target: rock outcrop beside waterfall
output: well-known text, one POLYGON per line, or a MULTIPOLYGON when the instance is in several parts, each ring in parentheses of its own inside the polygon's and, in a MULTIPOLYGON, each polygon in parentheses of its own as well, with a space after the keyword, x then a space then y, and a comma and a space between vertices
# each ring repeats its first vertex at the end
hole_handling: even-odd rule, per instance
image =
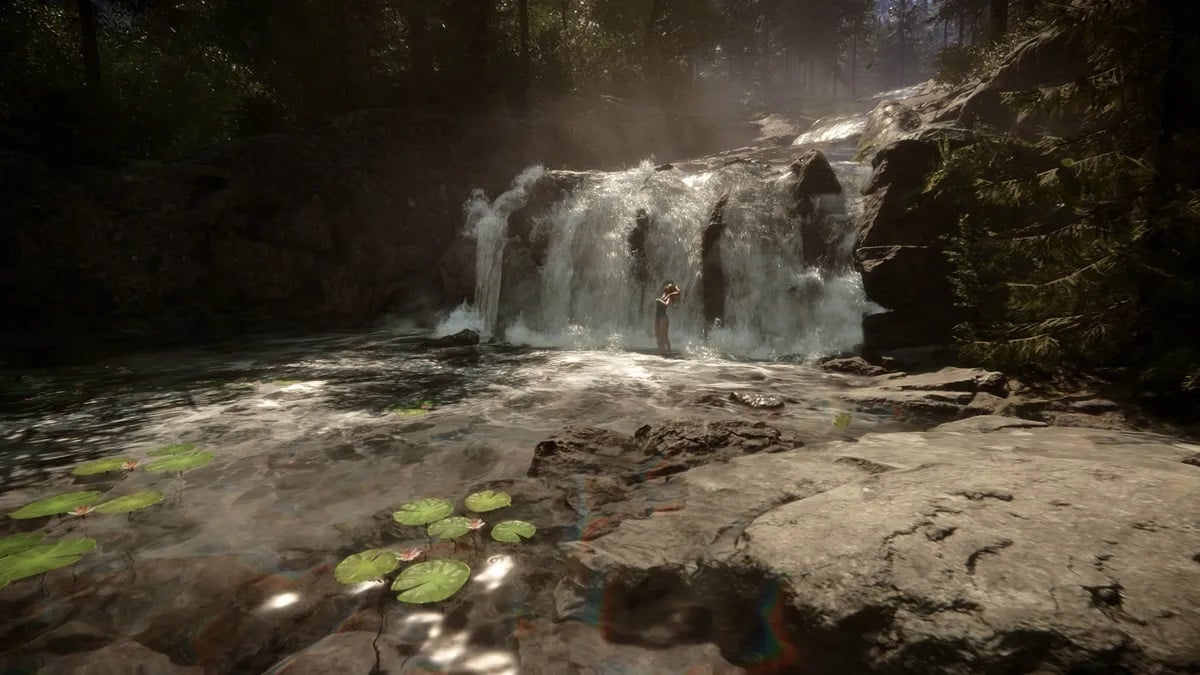
POLYGON ((975 128, 1033 137, 1046 133, 1057 133, 1078 125, 1078 120, 1068 115, 1055 117, 1019 115, 1002 101, 1005 94, 1069 83, 1090 72, 1082 46, 1065 35, 1048 31, 1025 42, 987 79, 955 90, 940 89, 928 84, 907 100, 884 100, 869 114, 858 154, 870 160, 874 171, 866 189, 855 256, 867 297, 890 311, 865 317, 863 327, 864 352, 873 357, 890 350, 953 342, 951 331, 963 318, 956 305, 949 279, 952 268, 944 253, 945 237, 955 234, 960 214, 921 194, 929 175, 938 166, 942 147, 956 148, 972 142, 975 128))

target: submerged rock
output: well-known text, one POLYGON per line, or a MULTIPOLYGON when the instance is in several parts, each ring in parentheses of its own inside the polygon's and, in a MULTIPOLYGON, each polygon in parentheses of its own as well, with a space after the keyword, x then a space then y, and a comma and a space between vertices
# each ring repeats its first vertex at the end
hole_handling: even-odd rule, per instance
POLYGON ((465 329, 452 335, 425 340, 423 344, 426 346, 438 348, 447 347, 461 347, 474 346, 480 344, 480 335, 475 331, 469 329, 465 329))
POLYGON ((734 392, 729 395, 730 400, 752 408, 767 409, 776 409, 784 406, 784 400, 778 396, 767 395, 755 393, 748 393, 734 392))
POLYGON ((115 643, 97 650, 71 655, 57 661, 38 672, 45 675, 203 675, 205 671, 200 667, 192 667, 175 664, 167 656, 153 651, 138 642, 127 641, 115 643))

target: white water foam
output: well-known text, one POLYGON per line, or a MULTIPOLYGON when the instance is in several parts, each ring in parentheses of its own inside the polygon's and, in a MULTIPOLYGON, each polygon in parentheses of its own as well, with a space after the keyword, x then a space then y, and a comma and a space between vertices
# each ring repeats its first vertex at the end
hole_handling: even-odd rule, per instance
MULTIPOLYGON (((699 173, 657 169, 645 161, 634 169, 586 175, 579 187, 533 220, 534 238, 545 243, 535 277, 504 278, 507 217, 525 203, 530 188, 545 173, 541 167, 528 168, 513 181, 513 188, 491 203, 478 191, 467 204, 467 226, 479 243, 475 303, 458 308, 437 328, 439 336, 469 328, 487 335, 499 331, 513 344, 587 350, 653 350, 653 299, 665 280, 673 280, 684 292, 671 311, 671 339, 675 350, 693 356, 757 358, 807 358, 854 349, 861 341, 861 316, 878 308, 866 300, 858 273, 851 268, 820 269, 806 266, 801 231, 813 223, 792 214, 786 168, 743 162, 699 173), (725 310, 722 324, 706 327, 701 297, 701 241, 717 200, 729 194, 720 246, 725 280, 725 310), (651 215, 644 242, 646 278, 639 280, 628 243, 639 208, 651 215), (502 293, 516 308, 517 316, 500 316, 502 293)), ((816 215, 839 237, 833 244, 845 261, 855 241, 854 222, 861 209, 861 190, 870 169, 857 162, 837 161, 832 164, 843 186, 843 194, 818 198, 816 215)), ((863 122, 862 115, 838 121, 821 131, 832 141, 863 122)))

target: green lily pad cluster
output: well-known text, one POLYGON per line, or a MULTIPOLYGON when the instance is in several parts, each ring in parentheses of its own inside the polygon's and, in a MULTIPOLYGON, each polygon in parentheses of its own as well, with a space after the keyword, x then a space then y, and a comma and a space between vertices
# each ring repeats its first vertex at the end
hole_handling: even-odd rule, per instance
MULTIPOLYGON (((12 582, 73 564, 97 546, 95 540, 86 538, 67 540, 52 544, 40 544, 45 537, 43 533, 22 533, 0 539, 0 588, 12 582)), ((100 491, 90 490, 65 493, 31 502, 8 514, 13 520, 27 520, 62 515, 87 516, 94 513, 107 515, 132 513, 158 504, 165 499, 164 493, 156 490, 145 490, 105 500, 100 491)), ((175 444, 151 451, 143 469, 149 473, 179 473, 206 465, 215 459, 213 453, 197 450, 193 444, 175 444)), ((76 476, 91 476, 133 470, 143 466, 142 462, 129 457, 121 456, 90 461, 75 467, 71 473, 76 476)))
POLYGON ((161 492, 149 490, 115 498, 96 505, 102 494, 96 491, 71 492, 32 502, 9 514, 12 519, 22 520, 69 514, 83 516, 94 512, 106 514, 128 513, 146 508, 162 501, 165 495, 161 492))
MULTIPOLYGON (((420 604, 440 602, 454 596, 470 579, 471 569, 468 564, 457 560, 437 559, 414 564, 402 570, 391 583, 391 589, 398 592, 397 599, 402 602, 420 604)), ((425 498, 402 504, 392 518, 401 525, 425 528, 428 535, 443 540, 455 540, 485 526, 483 519, 454 515, 454 505, 446 499, 425 498)), ((335 579, 342 584, 355 584, 382 579, 396 570, 402 562, 413 560, 421 555, 419 548, 398 552, 385 549, 372 549, 348 556, 334 570, 335 579)), ((504 492, 488 490, 469 495, 464 501, 465 508, 476 514, 491 512, 512 505, 512 497, 504 492)), ((535 535, 537 527, 524 521, 508 520, 496 524, 491 531, 492 539, 502 542, 518 543, 535 535)))
POLYGON ((127 456, 110 457, 88 462, 72 469, 72 475, 83 477, 125 471, 133 471, 141 467, 149 473, 176 473, 200 467, 210 463, 215 457, 212 453, 197 450, 193 444, 176 444, 150 451, 149 456, 153 459, 145 463, 127 456))
POLYGON ((79 561, 84 554, 93 550, 96 545, 95 539, 81 538, 68 539, 48 544, 41 544, 46 535, 39 533, 23 533, 0 538, 0 590, 11 582, 40 575, 47 572, 74 564, 79 561))

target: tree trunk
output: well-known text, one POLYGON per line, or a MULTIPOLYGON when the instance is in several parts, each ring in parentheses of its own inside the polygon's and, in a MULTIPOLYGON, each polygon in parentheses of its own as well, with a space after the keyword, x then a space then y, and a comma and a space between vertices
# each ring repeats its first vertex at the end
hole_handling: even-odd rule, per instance
POLYGON ((963 46, 965 37, 965 10, 961 10, 958 15, 957 20, 957 43, 960 47, 963 46))
POLYGON ((565 33, 568 27, 569 9, 569 0, 560 0, 560 22, 561 30, 565 33))
POLYGON ((100 90, 101 82, 101 68, 98 44, 97 10, 93 0, 77 0, 80 23, 81 37, 81 55, 84 67, 85 84, 94 91, 100 90))
POLYGON ((990 14, 990 41, 993 43, 998 43, 1003 40, 1008 28, 1008 6, 1009 0, 991 0, 990 5, 991 9, 990 14))
POLYGON ((424 85, 429 82, 433 71, 433 53, 429 35, 426 15, 418 9, 414 9, 411 2, 404 16, 408 36, 408 41, 410 53, 410 72, 415 82, 419 85, 424 85))
POLYGON ((529 102, 529 94, 532 76, 530 49, 529 0, 518 0, 518 17, 520 37, 521 79, 520 85, 522 89, 520 102, 522 111, 528 110, 529 102))
POLYGON ((852 35, 851 48, 851 70, 850 77, 851 99, 857 99, 857 73, 858 69, 857 62, 857 31, 852 35))

